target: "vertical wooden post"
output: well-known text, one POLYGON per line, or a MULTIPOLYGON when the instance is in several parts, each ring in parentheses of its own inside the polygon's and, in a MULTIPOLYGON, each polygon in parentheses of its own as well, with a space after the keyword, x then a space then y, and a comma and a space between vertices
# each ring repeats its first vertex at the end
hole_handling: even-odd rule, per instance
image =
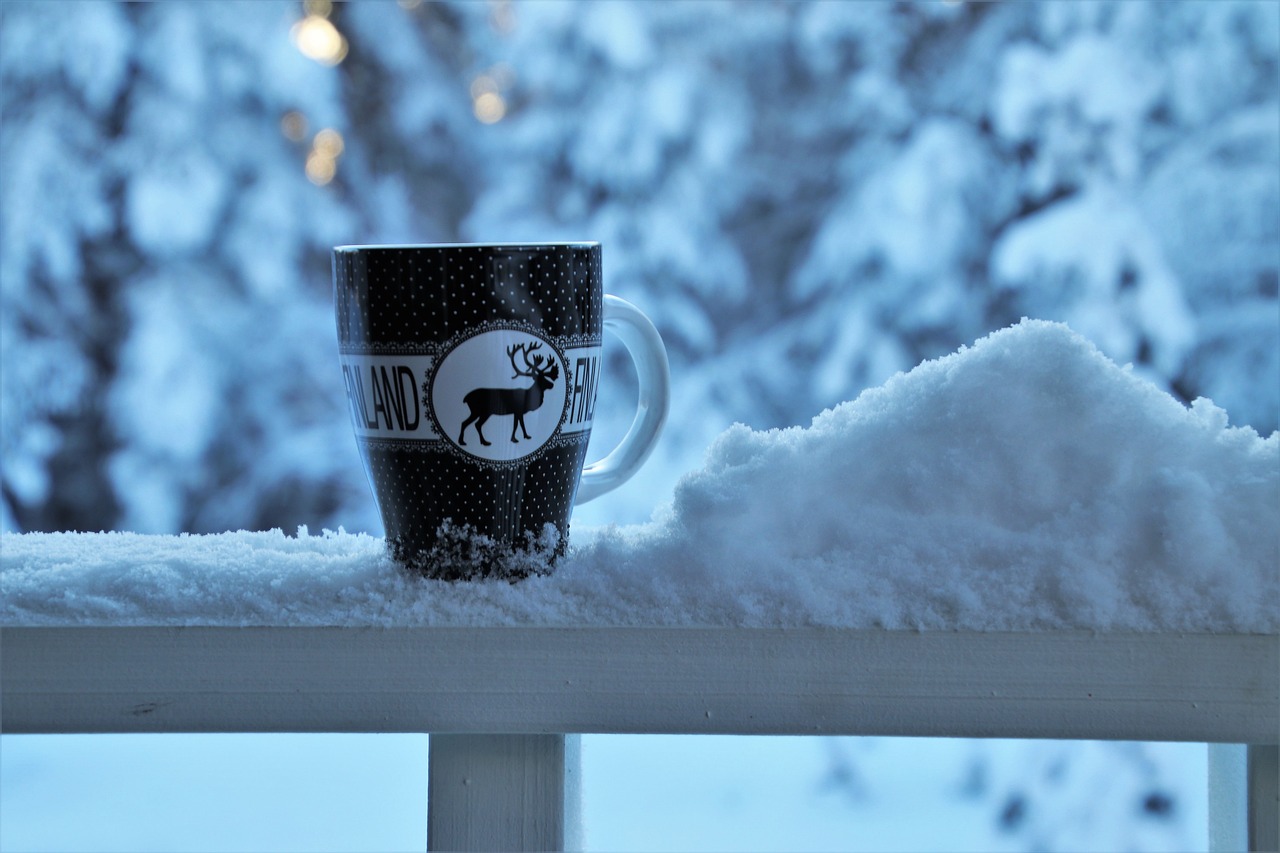
POLYGON ((545 851, 566 849, 566 813, 570 838, 574 835, 577 821, 577 736, 570 736, 570 761, 566 761, 566 735, 431 735, 429 742, 428 817, 428 849, 442 851, 545 851))
POLYGON ((1246 746, 1242 744, 1209 743, 1208 748, 1208 794, 1209 848, 1212 853, 1238 853, 1247 849, 1248 812, 1246 746))
POLYGON ((1211 851, 1273 851, 1280 849, 1280 747, 1271 745, 1209 744, 1209 823, 1211 851))
POLYGON ((1276 745, 1249 745, 1247 753, 1248 820, 1249 849, 1256 851, 1280 851, 1280 748, 1276 745))

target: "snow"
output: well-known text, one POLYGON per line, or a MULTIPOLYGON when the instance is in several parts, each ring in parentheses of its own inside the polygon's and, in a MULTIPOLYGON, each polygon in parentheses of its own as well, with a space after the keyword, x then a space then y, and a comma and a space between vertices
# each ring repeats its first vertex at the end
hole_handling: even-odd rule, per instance
POLYGON ((1094 35, 1081 35, 1055 55, 1028 44, 1017 44, 1010 48, 1004 60, 1001 90, 995 105, 995 122, 1000 131, 1011 138, 1030 138, 1047 110, 1076 110, 1082 120, 1101 126, 1133 123, 1159 94, 1160 80, 1153 70, 1133 58, 1115 43, 1094 35), (1092 73, 1099 68, 1109 69, 1107 74, 1092 73))
POLYGON ((634 70, 652 61, 654 51, 648 34, 646 21, 631 4, 621 4, 616 7, 610 5, 592 4, 586 8, 583 29, 589 44, 601 51, 610 64, 619 67, 634 70))
POLYGON ((646 735, 583 739, 584 821, 588 850, 877 851, 889 851, 1166 850, 1193 850, 1194 826, 1206 823, 1204 795, 1196 796, 1206 774, 1205 746, 1173 743, 1131 743, 930 739, 927 763, 921 759, 919 738, 695 737, 646 735), (1147 797, 1164 797, 1170 809, 1156 813, 1143 810, 1147 797), (671 773, 672 766, 697 767, 698 773, 671 773))
MULTIPOLYGON (((957 121, 933 120, 920 125, 905 145, 897 163, 868 176, 863 189, 835 210, 815 239, 815 247, 803 268, 797 272, 797 293, 805 297, 831 284, 832 271, 849 272, 873 259, 909 280, 927 276, 943 280, 962 261, 982 220, 975 201, 981 195, 974 189, 987 181, 986 162, 975 133, 957 121)), ((849 171, 867 169, 861 158, 850 158, 849 171)), ((835 273, 841 287, 849 287, 853 279, 835 273)))
POLYGON ((169 253, 191 252, 199 249, 215 235, 215 227, 227 198, 229 186, 219 165, 209 158, 193 153, 174 164, 158 166, 139 175, 131 187, 127 202, 128 222, 140 245, 151 253, 162 256, 169 253))
POLYGON ((59 7, 27 4, 20 14, 8 14, 0 31, 0 54, 25 57, 23 76, 37 78, 43 74, 62 72, 84 96, 90 107, 103 109, 115 98, 127 75, 131 38, 122 8, 116 5, 96 3, 76 3, 59 7), (64 26, 65 21, 74 15, 77 26, 64 26))
POLYGON ((1203 398, 1188 408, 1103 355, 1064 324, 1025 320, 943 358, 932 360, 816 417, 808 428, 756 431, 736 424, 711 444, 702 467, 680 480, 672 502, 644 525, 576 530, 573 549, 552 575, 520 582, 444 583, 409 577, 388 560, 382 539, 367 534, 252 532, 170 537, 122 533, 7 534, 3 537, 2 616, 7 624, 424 625, 825 625, 859 628, 1005 630, 1063 629, 1272 632, 1280 629, 1280 433, 1262 439, 1251 429, 1228 426, 1226 413, 1203 398))
MULTIPOLYGON (((889 851, 1170 850, 1204 849, 1206 752, 1203 744, 801 737, 770 736, 588 735, 581 738, 582 821, 586 849, 594 851, 889 851), (1153 815, 1143 804, 1152 795, 1167 797, 1172 809, 1153 815)), ((428 747, 426 734, 371 734, 62 735, 6 736, 0 769, 1 845, 5 850, 108 851, 364 851, 425 850, 428 747)))
POLYGON ((1022 290, 1025 302, 1032 305, 1056 303, 1067 322, 1107 352, 1135 358, 1144 344, 1150 347, 1152 363, 1160 370, 1175 370, 1196 342, 1195 320, 1181 294, 1176 277, 1165 262, 1156 236, 1133 207, 1112 188, 1100 186, 1077 194, 1011 226, 993 247, 991 262, 993 281, 1012 290, 1022 290), (1094 308, 1099 299, 1113 298, 1114 309, 1101 313, 1094 308))

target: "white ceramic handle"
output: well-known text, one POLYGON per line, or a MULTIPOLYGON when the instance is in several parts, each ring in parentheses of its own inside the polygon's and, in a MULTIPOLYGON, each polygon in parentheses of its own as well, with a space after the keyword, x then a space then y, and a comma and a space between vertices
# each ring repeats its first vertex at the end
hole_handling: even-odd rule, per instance
POLYGON ((669 410, 669 364, 664 344, 650 320, 635 306, 617 297, 605 294, 603 324, 605 329, 614 333, 626 347, 635 365, 639 384, 638 409, 630 428, 617 447, 602 459, 584 467, 575 501, 576 505, 585 503, 621 485, 635 473, 652 452, 669 410))

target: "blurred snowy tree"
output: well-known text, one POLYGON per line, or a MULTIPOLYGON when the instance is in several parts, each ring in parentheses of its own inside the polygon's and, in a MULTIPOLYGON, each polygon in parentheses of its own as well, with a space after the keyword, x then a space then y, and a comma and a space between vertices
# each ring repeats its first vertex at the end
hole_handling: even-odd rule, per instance
POLYGON ((137 74, 130 21, 121 6, 95 4, 79 8, 81 27, 63 26, 63 10, 50 6, 4 7, 0 16, 0 171, 5 175, 0 225, 0 428, 5 522, 27 528, 115 522, 121 502, 103 466, 121 441, 107 423, 110 395, 119 374, 120 349, 127 330, 127 305, 114 283, 141 264, 140 252, 123 235, 124 179, 104 162, 103 153, 126 132, 129 94, 137 74))
MULTIPOLYGON (((3 21, 3 268, 4 490, 7 525, 27 529, 127 529, 162 532, 256 528, 322 521, 364 527, 376 524, 346 423, 341 388, 335 383, 328 247, 357 239, 449 239, 470 200, 463 192, 467 167, 445 125, 470 117, 464 94, 411 111, 377 92, 408 89, 400 78, 449 79, 409 29, 356 42, 343 73, 304 57, 290 41, 290 28, 302 17, 294 4, 6 4, 3 21)), ((357 6, 350 16, 357 26, 366 15, 357 6)))
POLYGON ((1241 422, 1268 432, 1276 427, 1280 402, 1279 323, 1275 287, 1280 239, 1280 124, 1276 121, 1280 36, 1276 5, 1263 3, 1091 4, 1039 5, 1026 38, 1004 51, 993 106, 996 133, 1029 155, 1017 173, 1024 198, 1053 198, 1010 224, 993 245, 991 270, 999 323, 1025 313, 1045 313, 1069 321, 1117 360, 1133 362, 1184 397, 1211 396, 1241 422))

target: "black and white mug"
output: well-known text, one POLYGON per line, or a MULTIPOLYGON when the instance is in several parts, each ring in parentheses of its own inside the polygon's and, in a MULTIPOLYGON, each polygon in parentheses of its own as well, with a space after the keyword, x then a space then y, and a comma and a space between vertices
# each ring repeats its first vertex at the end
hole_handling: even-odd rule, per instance
POLYGON ((652 450, 669 406, 669 372, 665 347, 651 322, 633 305, 603 292, 600 244, 589 243, 339 246, 333 252, 335 303, 341 367, 357 442, 395 559, 428 576, 455 579, 498 575, 515 578, 549 563, 508 558, 539 550, 556 557, 566 549, 571 508, 613 489, 633 475, 652 450), (584 466, 602 368, 602 332, 607 328, 624 343, 634 362, 639 382, 638 410, 622 443, 600 461, 584 466))

